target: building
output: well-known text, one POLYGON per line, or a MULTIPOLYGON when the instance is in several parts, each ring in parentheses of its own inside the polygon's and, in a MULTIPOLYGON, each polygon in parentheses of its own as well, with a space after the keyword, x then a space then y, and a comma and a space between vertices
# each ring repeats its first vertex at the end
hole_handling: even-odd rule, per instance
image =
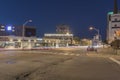
POLYGON ((48 33, 44 34, 43 42, 44 46, 48 46, 47 47, 49 46, 56 47, 65 47, 70 45, 71 43, 72 45, 73 39, 73 35, 70 30, 69 26, 65 24, 60 24, 62 25, 58 25, 56 31, 56 33, 46 34, 48 33))
POLYGON ((27 26, 29 27, 25 27, 25 37, 36 37, 36 28, 35 27, 31 27, 27 26))
POLYGON ((72 45, 73 38, 73 34, 44 34, 43 42, 44 40, 43 44, 44 42, 44 46, 48 46, 57 47, 66 47, 70 45, 71 43, 72 45))
POLYGON ((11 36, 0 36, 0 50, 1 48, 4 49, 31 49, 36 47, 40 47, 41 41, 43 41, 39 38, 33 37, 24 37, 24 40, 23 37, 11 36))
POLYGON ((5 49, 32 49, 32 48, 40 45, 41 44, 41 40, 38 40, 38 38, 36 38, 36 28, 32 27, 29 27, 25 26, 24 29, 25 27, 24 31, 25 29, 24 36, 23 38, 23 26, 14 26, 8 25, 0 24, 0 48, 5 49))
POLYGON ((120 14, 119 13, 117 14, 112 14, 108 13, 108 17, 109 15, 108 20, 108 29, 107 34, 108 32, 107 37, 108 43, 110 43, 116 39, 120 39, 120 14))
POLYGON ((120 39, 120 12, 118 10, 117 4, 117 0, 114 0, 114 11, 112 12, 108 12, 107 17, 108 24, 107 29, 107 39, 108 43, 110 43, 116 39, 120 39))
POLYGON ((10 35, 15 34, 15 27, 10 25, 8 25, 0 24, 0 36, 6 36, 10 35))
MULTIPOLYGON (((23 28, 23 26, 14 26, 8 25, 0 24, 0 36, 22 36, 23 28)), ((35 27, 25 26, 25 30, 24 34, 25 32, 24 36, 27 37, 35 37, 36 35, 36 28, 35 27)))
POLYGON ((65 24, 59 24, 61 25, 57 25, 56 33, 61 34, 71 33, 70 26, 65 24))

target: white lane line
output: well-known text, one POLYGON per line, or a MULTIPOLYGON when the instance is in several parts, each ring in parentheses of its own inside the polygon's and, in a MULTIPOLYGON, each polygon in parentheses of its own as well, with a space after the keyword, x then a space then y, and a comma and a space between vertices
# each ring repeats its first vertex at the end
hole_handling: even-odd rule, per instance
POLYGON ((76 54, 76 56, 80 56, 80 54, 76 54))
POLYGON ((76 54, 70 54, 72 56, 76 54))
POLYGON ((57 54, 59 53, 55 53, 53 54, 57 54))
POLYGON ((58 53, 58 55, 63 55, 63 53, 58 53))
POLYGON ((113 61, 119 65, 120 65, 120 61, 117 60, 111 57, 109 59, 113 61))
POLYGON ((69 55, 69 53, 65 53, 64 55, 69 55))

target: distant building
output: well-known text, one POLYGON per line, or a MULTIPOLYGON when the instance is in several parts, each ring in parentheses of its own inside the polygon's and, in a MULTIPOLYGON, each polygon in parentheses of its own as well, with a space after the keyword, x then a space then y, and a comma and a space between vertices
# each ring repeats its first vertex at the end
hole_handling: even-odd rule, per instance
POLYGON ((71 33, 70 26, 65 24, 59 24, 61 25, 57 25, 57 27, 56 32, 60 34, 62 34, 71 33))
POLYGON ((40 38, 32 37, 24 37, 24 39, 23 41, 23 37, 13 36, 0 36, 0 48, 5 49, 24 49, 22 48, 26 49, 30 49, 34 48, 39 47, 41 46, 42 40, 40 38))
POLYGON ((73 34, 44 34, 44 38, 43 38, 45 46, 59 47, 65 47, 70 45, 71 43, 72 45, 73 38, 73 34))
POLYGON ((120 12, 118 11, 117 4, 117 0, 114 0, 114 11, 113 12, 109 12, 107 16, 108 25, 107 28, 107 39, 108 43, 110 43, 116 39, 120 39, 120 12))
POLYGON ((25 27, 25 37, 35 37, 36 35, 36 28, 32 27, 31 27, 27 26, 29 27, 25 27))
MULTIPOLYGON (((0 36, 22 36, 23 28, 22 26, 14 26, 8 25, 0 24, 0 36)), ((36 28, 33 27, 25 26, 25 37, 35 37, 36 35, 36 28)))
POLYGON ((11 35, 15 33, 15 27, 10 25, 8 25, 0 24, 0 36, 6 36, 11 35))
POLYGON ((44 46, 48 46, 57 47, 65 47, 71 45, 73 41, 73 35, 70 30, 70 27, 69 26, 65 24, 60 24, 62 25, 58 25, 56 31, 56 33, 51 33, 49 34, 45 33, 44 35, 43 42, 44 46))

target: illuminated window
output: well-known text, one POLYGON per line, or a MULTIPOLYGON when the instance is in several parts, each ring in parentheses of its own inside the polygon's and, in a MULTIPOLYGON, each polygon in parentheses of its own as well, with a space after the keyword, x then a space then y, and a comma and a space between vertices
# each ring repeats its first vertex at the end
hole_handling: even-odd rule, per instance
POLYGON ((5 29, 1 29, 1 31, 5 31, 5 29))
POLYGON ((115 18, 115 21, 117 21, 117 18, 115 18))
POLYGON ((15 30, 12 30, 12 32, 15 32, 15 30))
POLYGON ((6 26, 1 26, 3 28, 6 26))
POLYGON ((115 30, 116 36, 120 36, 120 30, 117 30, 116 32, 115 30))
POLYGON ((115 24, 114 27, 117 27, 117 24, 115 24))
POLYGON ((11 25, 10 27, 9 25, 7 28, 8 31, 11 31, 12 29, 11 25))

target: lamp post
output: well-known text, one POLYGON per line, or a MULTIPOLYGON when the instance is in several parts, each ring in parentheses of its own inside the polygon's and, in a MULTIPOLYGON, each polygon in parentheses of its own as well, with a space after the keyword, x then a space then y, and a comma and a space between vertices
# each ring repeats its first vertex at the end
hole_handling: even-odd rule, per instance
MULTIPOLYGON (((25 32, 25 25, 30 22, 32 22, 32 20, 28 20, 23 24, 22 31, 22 36, 24 42, 25 32)), ((23 41, 22 44, 22 48, 24 49, 23 45, 23 41)))
POLYGON ((22 37, 26 36, 24 35, 25 33, 25 26, 28 22, 32 22, 32 20, 27 20, 29 21, 26 21, 23 25, 22 37))
POLYGON ((100 36, 99 29, 96 29, 95 27, 91 27, 88 29, 97 31, 98 36, 98 40, 100 40, 100 36))
POLYGON ((99 29, 95 28, 96 27, 91 27, 88 29, 97 31, 98 37, 98 45, 100 42, 100 36, 99 29))

